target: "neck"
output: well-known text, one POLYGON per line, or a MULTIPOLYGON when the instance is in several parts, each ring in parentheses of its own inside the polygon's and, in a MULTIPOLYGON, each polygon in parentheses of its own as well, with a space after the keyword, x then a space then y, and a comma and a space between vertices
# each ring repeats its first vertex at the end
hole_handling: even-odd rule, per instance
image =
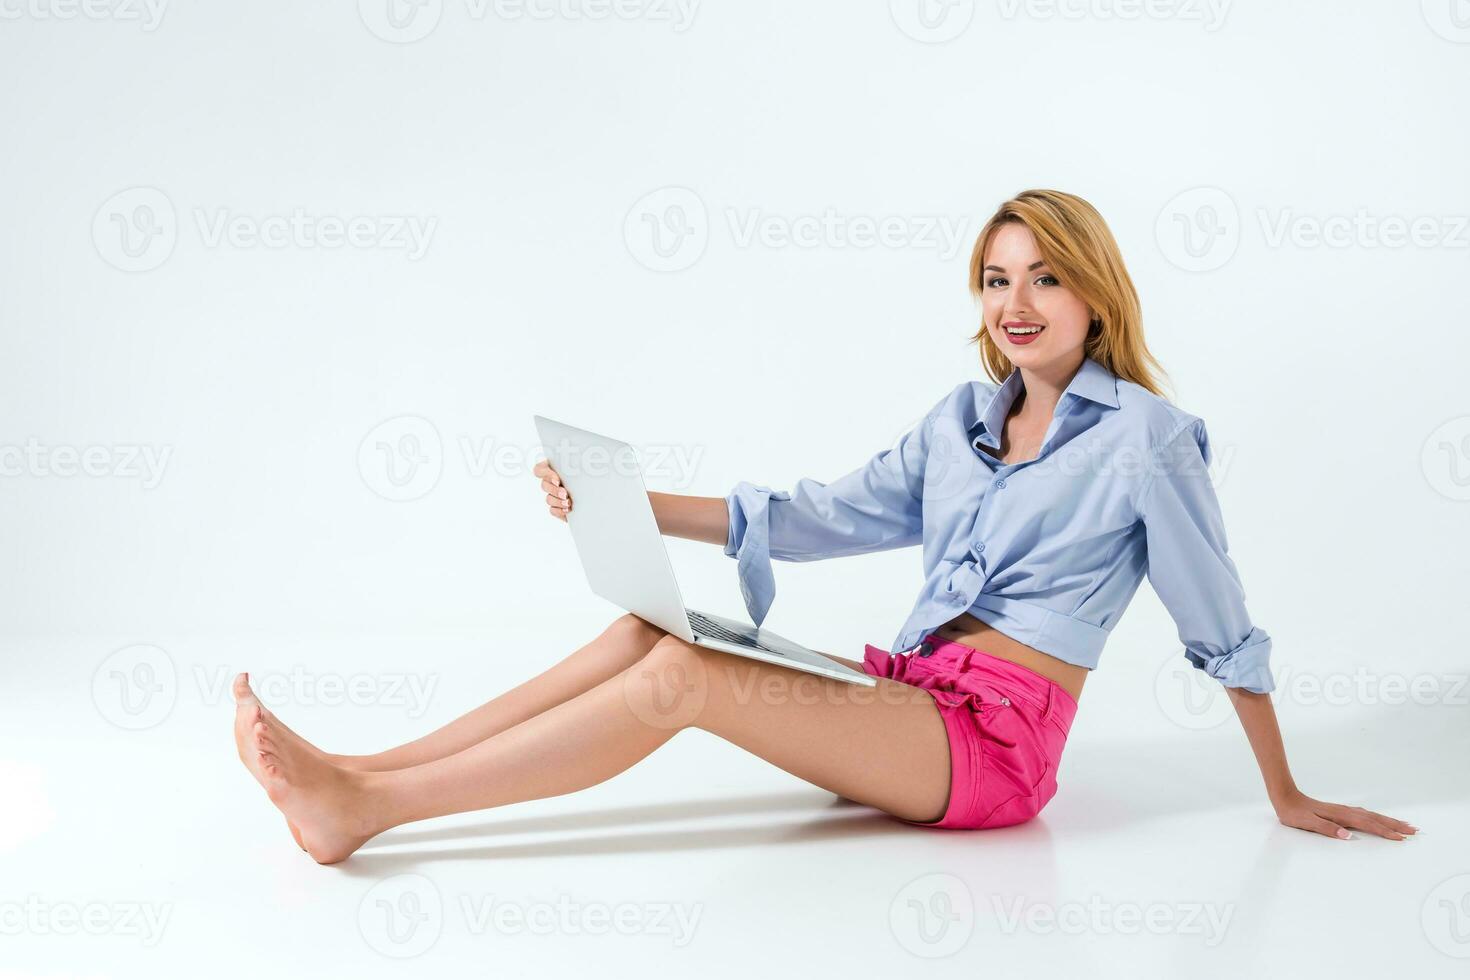
POLYGON ((1049 420, 1054 413, 1061 396, 1081 366, 1084 356, 1080 355, 1066 363, 1052 363, 1039 368, 1020 368, 1024 391, 1016 398, 1020 407, 1016 414, 1027 420, 1049 420))

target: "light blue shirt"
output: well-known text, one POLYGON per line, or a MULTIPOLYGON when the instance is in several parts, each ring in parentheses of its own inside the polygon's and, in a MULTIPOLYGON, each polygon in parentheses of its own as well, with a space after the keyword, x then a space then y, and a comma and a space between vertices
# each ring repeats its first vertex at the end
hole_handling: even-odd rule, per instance
POLYGON ((1262 693, 1275 689, 1269 665, 1272 640, 1247 614, 1242 583, 1228 549, 1219 503, 1208 472, 1211 451, 1204 422, 1087 357, 1062 393, 1036 459, 1005 465, 996 458, 1007 412, 1024 385, 1018 368, 1002 384, 966 381, 945 395, 913 429, 854 471, 827 484, 802 477, 789 492, 741 481, 727 497, 729 532, 724 554, 737 558, 741 590, 753 623, 761 625, 776 594, 770 559, 809 561, 922 544, 925 582, 890 652, 910 651, 930 631, 966 611, 1020 642, 1072 664, 1095 669, 1106 640, 1146 575, 1175 622, 1188 661, 1226 685, 1262 693))

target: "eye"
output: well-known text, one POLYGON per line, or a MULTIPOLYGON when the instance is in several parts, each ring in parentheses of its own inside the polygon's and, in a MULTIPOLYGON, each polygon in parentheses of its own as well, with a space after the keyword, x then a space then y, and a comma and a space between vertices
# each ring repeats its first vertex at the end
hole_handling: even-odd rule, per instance
POLYGON ((999 284, 1003 284, 1007 281, 1002 277, 993 277, 986 281, 986 288, 995 288, 999 284))
POLYGON ((1053 276, 1049 274, 1044 274, 1038 277, 1038 284, 1043 280, 1049 280, 1052 285, 1059 285, 1059 281, 1053 276))

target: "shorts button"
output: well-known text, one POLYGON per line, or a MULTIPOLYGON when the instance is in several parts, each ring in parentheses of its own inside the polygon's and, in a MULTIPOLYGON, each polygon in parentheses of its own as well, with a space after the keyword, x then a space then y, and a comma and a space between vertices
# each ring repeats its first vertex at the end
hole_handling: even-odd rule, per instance
POLYGON ((933 645, 929 641, 924 641, 919 647, 918 652, 921 657, 929 657, 934 651, 933 645))

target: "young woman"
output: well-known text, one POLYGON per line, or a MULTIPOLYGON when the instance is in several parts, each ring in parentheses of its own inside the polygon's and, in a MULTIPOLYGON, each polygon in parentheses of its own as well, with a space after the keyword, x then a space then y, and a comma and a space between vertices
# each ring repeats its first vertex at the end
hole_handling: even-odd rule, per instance
MULTIPOLYGON (((922 543, 926 580, 891 652, 869 645, 862 662, 842 661, 877 677, 876 688, 855 686, 694 646, 627 614, 557 665, 423 738, 371 756, 342 756, 319 751, 260 705, 243 674, 236 679, 235 737, 240 758, 286 817, 298 844, 320 863, 340 862, 373 836, 405 822, 570 793, 622 773, 688 727, 709 731, 824 789, 914 824, 951 828, 1001 827, 1031 819, 1056 794, 1059 760, 1085 679, 1145 573, 1172 615, 1189 661, 1225 685, 1257 759, 1269 800, 1282 824, 1344 839, 1353 828, 1398 841, 1417 828, 1373 811, 1315 800, 1298 790, 1288 767, 1271 701, 1270 636, 1250 621, 1206 467, 1211 455, 1204 423, 1159 395, 1142 333, 1138 299, 1110 230, 1088 202, 1067 193, 1033 189, 1005 203, 985 225, 974 247, 969 278, 984 320, 976 337, 987 373, 1002 383, 965 382, 946 394, 900 442, 829 485, 802 478, 789 493, 742 482, 724 499, 649 494, 661 532, 721 546, 735 559, 747 607, 759 625, 775 596, 770 559, 811 560, 922 543)), ((535 467, 551 513, 565 522, 573 501, 546 462, 535 467)))

